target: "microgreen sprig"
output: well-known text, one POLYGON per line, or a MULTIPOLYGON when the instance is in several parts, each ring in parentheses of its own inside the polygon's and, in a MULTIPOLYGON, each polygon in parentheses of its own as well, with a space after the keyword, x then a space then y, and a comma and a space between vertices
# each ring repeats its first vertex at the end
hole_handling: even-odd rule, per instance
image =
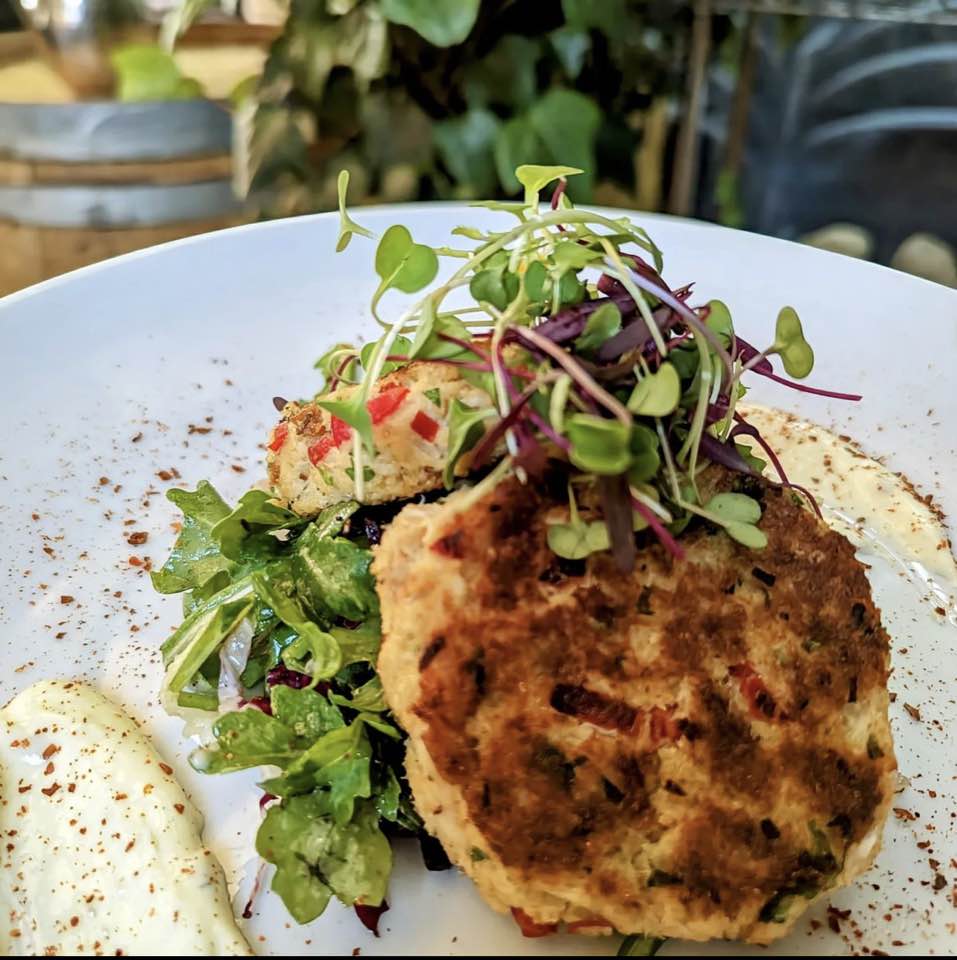
MULTIPOLYGON (((475 205, 515 216, 517 224, 500 231, 460 225, 452 233, 475 244, 471 250, 418 244, 404 225, 391 226, 378 241, 374 265, 380 281, 370 307, 385 333, 361 352, 341 343, 320 360, 328 388, 316 401, 353 427, 355 499, 364 500, 363 458, 375 456, 374 436, 366 406, 380 376, 404 362, 431 361, 453 366, 488 394, 488 403, 473 408, 457 400, 450 406, 445 482, 451 487, 459 459, 472 449, 474 467, 502 455, 501 463, 474 490, 488 490, 491 479, 513 474, 522 482, 536 482, 535 471, 549 458, 566 460, 581 483, 592 483, 608 529, 603 534, 581 519, 570 494, 569 522, 550 526, 549 541, 562 556, 610 548, 623 568, 632 562, 633 534, 619 529, 632 516, 632 530, 648 529, 676 559, 684 554, 675 538, 692 519, 720 526, 743 546, 759 550, 768 542, 760 527, 760 505, 745 494, 726 492, 706 497, 701 474, 710 462, 749 475, 760 462, 735 443, 737 435, 754 438, 781 472, 777 457, 735 407, 746 390, 741 378, 752 372, 809 392, 859 399, 794 383, 774 374, 769 357, 778 356, 789 377, 804 378, 812 371, 814 356, 793 306, 779 311, 772 345, 760 351, 736 335, 728 308, 717 300, 699 308, 688 305, 692 285, 670 288, 662 279, 662 255, 645 231, 627 220, 573 207, 564 191, 565 177, 582 172, 574 168, 525 165, 515 172, 526 193, 522 203, 491 201, 475 205), (460 262, 450 274, 389 323, 378 316, 388 290, 418 294, 438 276, 440 256, 460 262), (456 310, 443 307, 449 294, 467 286, 476 303, 456 310), (549 208, 540 210, 540 192, 557 180, 549 208), (350 384, 345 394, 328 395, 337 384, 350 384)), ((372 236, 347 216, 344 201, 348 177, 340 177, 340 250, 356 235, 372 236)))

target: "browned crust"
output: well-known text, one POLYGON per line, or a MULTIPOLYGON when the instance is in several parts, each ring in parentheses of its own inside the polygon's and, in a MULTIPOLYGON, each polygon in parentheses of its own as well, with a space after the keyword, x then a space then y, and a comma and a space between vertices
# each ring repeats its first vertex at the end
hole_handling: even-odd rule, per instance
MULTIPOLYGON (((468 604, 445 611, 421 658, 420 696, 412 711, 426 725, 424 743, 440 776, 460 787, 470 816, 501 863, 522 875, 576 881, 592 896, 639 906, 666 892, 694 918, 714 911, 755 923, 761 907, 786 887, 823 888, 839 870, 849 844, 864 838, 886 809, 895 761, 886 717, 888 643, 862 567, 847 540, 826 528, 788 492, 749 480, 746 490, 763 501, 768 548, 752 552, 705 525, 689 528, 683 540, 689 560, 677 564, 648 538, 632 576, 619 575, 607 553, 591 556, 582 575, 568 575, 546 545, 544 512, 556 503, 539 489, 510 482, 439 530, 441 542, 457 544, 442 555, 470 585, 468 604), (753 665, 774 701, 774 715, 754 714, 733 671, 741 664, 753 665), (865 711, 868 736, 850 735, 844 717, 846 709, 865 711), (823 856, 814 831, 825 838, 831 856, 823 856), (650 886, 648 850, 657 882, 650 886)), ((740 481, 719 475, 718 485, 740 487, 740 481)))

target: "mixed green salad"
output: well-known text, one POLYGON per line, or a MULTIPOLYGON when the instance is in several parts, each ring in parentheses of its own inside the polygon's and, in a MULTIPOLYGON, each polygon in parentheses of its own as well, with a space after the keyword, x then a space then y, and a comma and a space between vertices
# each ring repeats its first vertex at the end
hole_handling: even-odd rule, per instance
MULTIPOLYGON (((214 741, 193 753, 191 763, 208 774, 269 766, 279 772, 263 781, 265 815, 255 842, 260 855, 276 868, 272 887, 301 924, 319 916, 333 896, 356 909, 371 928, 384 905, 392 861, 389 836, 422 833, 403 772, 403 734, 390 715, 375 668, 380 632, 377 595, 370 569, 371 549, 398 505, 362 506, 374 438, 368 403, 381 376, 417 359, 452 365, 488 396, 488 407, 474 408, 455 401, 449 410, 445 481, 455 486, 455 463, 468 452, 475 498, 510 474, 533 484, 549 458, 564 458, 572 467, 568 519, 549 528, 549 546, 561 557, 575 559, 610 549, 622 570, 630 569, 640 545, 656 542, 680 561, 680 534, 691 521, 709 523, 752 550, 765 546, 759 501, 740 492, 702 498, 697 480, 709 462, 754 477, 768 465, 753 452, 761 451, 777 472, 776 482, 790 487, 776 456, 741 413, 742 375, 753 372, 810 392, 859 399, 798 385, 776 374, 769 358, 776 356, 790 377, 805 377, 814 361, 795 310, 780 310, 771 346, 760 351, 736 335, 728 309, 718 301, 691 307, 692 285, 672 289, 661 277, 662 255, 645 232, 627 219, 572 207, 564 192, 565 177, 581 172, 569 167, 522 166, 515 173, 527 192, 523 203, 480 203, 516 220, 499 232, 463 225, 452 232, 469 247, 430 247, 415 241, 405 226, 391 226, 378 241, 373 265, 380 280, 370 310, 385 332, 362 349, 339 343, 316 362, 327 379, 314 401, 329 410, 351 439, 353 496, 312 518, 299 517, 256 488, 230 507, 206 481, 194 491, 172 490, 168 496, 183 512, 182 528, 168 561, 152 577, 158 592, 184 594, 184 621, 164 645, 166 703, 172 711, 200 710, 214 716, 214 741), (430 288, 391 323, 380 319, 386 292, 415 293, 430 288), (580 510, 577 497, 589 486, 601 509, 580 510), (459 265, 446 280, 431 288, 445 258, 459 265), (446 304, 450 293, 468 290, 471 302, 458 308, 446 304), (540 210, 539 193, 557 180, 549 208, 540 210)), ((340 178, 340 251, 356 236, 373 236, 345 211, 346 174, 340 178)), ((622 949, 633 956, 654 951, 658 941, 628 937, 622 949)))

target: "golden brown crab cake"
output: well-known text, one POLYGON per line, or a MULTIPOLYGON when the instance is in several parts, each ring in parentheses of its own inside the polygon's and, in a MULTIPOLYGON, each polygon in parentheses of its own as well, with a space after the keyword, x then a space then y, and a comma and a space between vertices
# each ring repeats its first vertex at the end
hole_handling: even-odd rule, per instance
MULTIPOLYGON (((562 922, 579 931, 617 931, 693 939, 734 938, 764 944, 784 935, 816 895, 857 877, 875 858, 892 797, 896 767, 887 713, 888 639, 852 546, 803 507, 791 493, 750 480, 746 490, 763 502, 767 548, 753 552, 705 525, 689 527, 681 541, 688 557, 677 562, 651 540, 641 546, 635 571, 623 577, 606 552, 578 562, 561 561, 546 546, 546 523, 565 508, 546 493, 510 480, 471 506, 458 491, 442 503, 408 506, 388 528, 373 560, 384 621, 378 668, 388 701, 409 734, 407 770, 418 810, 455 863, 471 876, 488 902, 536 933, 562 922)), ((740 482, 714 469, 715 486, 741 488, 740 482)))
MULTIPOLYGON (((465 381, 454 366, 426 361, 407 365, 380 379, 369 403, 377 454, 364 465, 365 486, 363 502, 372 504, 404 499, 442 487, 448 440, 448 416, 453 399, 475 408, 490 406, 488 394, 465 381)), ((314 516, 326 506, 354 497, 351 429, 315 403, 303 404, 291 402, 283 409, 281 421, 272 431, 267 445, 267 469, 272 491, 278 501, 304 517, 314 516)), ((357 388, 349 384, 334 391, 323 399, 347 400, 357 388)), ((467 457, 462 459, 459 472, 466 470, 467 457)))

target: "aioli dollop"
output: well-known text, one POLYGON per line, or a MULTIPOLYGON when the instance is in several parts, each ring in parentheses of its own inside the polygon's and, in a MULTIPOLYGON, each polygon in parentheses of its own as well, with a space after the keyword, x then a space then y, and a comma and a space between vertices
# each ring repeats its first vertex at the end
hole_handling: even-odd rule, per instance
POLYGON ((118 708, 84 683, 45 680, 20 693, 0 713, 0 829, 3 845, 0 875, 0 950, 5 955, 252 955, 235 923, 220 864, 201 841, 202 818, 143 732, 118 708))

